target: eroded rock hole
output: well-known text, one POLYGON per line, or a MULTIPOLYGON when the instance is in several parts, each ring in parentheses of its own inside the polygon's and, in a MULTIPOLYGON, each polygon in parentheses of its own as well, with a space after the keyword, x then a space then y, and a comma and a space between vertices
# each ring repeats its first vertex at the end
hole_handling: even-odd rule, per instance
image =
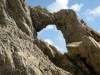
POLYGON ((66 52, 67 52, 67 50, 65 40, 63 37, 63 35, 59 29, 58 31, 55 25, 48 25, 47 27, 43 29, 39 32, 38 33, 38 38, 41 39, 42 39, 48 43, 56 47, 59 51, 63 53, 66 52))

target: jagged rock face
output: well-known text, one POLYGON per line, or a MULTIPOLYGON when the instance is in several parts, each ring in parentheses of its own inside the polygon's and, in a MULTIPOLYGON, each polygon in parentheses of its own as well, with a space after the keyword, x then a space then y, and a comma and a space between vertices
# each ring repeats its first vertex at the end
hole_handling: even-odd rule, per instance
POLYGON ((88 26, 87 25, 83 20, 79 20, 76 14, 73 10, 69 9, 67 10, 62 10, 54 14, 56 20, 55 24, 56 24, 58 30, 61 30, 62 34, 63 34, 66 41, 66 43, 77 42, 82 41, 82 38, 85 36, 89 36, 93 37, 96 41, 100 41, 100 34, 98 33, 88 26))
POLYGON ((16 26, 23 32, 32 37, 34 33, 34 29, 32 29, 33 27, 32 28, 32 23, 30 15, 30 11, 27 6, 24 0, 14 0, 16 1, 10 0, 1 0, 0 3, 0 23, 3 28, 5 27, 9 27, 7 28, 11 27, 10 28, 15 25, 16 26))
MULTIPOLYGON (((62 68, 67 71, 73 74, 74 75, 86 75, 90 73, 87 73, 91 71, 88 71, 84 64, 82 64, 82 67, 85 67, 86 70, 82 71, 84 70, 80 70, 82 69, 80 68, 75 64, 71 61, 74 57, 69 54, 68 53, 63 55, 64 54, 62 54, 53 46, 47 43, 42 40, 38 39, 37 38, 34 42, 39 48, 39 49, 43 51, 44 54, 48 56, 51 61, 57 66, 62 68)), ((79 64, 83 63, 81 62, 83 61, 79 60, 79 58, 76 60, 74 61, 78 61, 79 64)))
POLYGON ((1 0, 0 3, 0 75, 100 75, 100 57, 99 59, 100 53, 100 44, 97 43, 100 42, 100 34, 95 31, 86 25, 86 23, 82 20, 77 19, 77 17, 74 11, 69 9, 67 10, 62 10, 58 12, 54 13, 51 13, 46 10, 46 9, 39 7, 33 7, 35 8, 28 7, 24 0, 1 0), (62 30, 61 31, 66 41, 66 44, 69 52, 64 54, 62 54, 53 46, 37 38, 37 32, 41 31, 44 28, 50 24, 55 24, 58 30, 62 30), (82 39, 83 37, 83 41, 82 39))
POLYGON ((28 6, 26 5, 25 0, 0 0, 0 75, 72 75, 69 72, 65 71, 62 69, 57 67, 49 60, 47 56, 43 54, 42 50, 41 50, 34 44, 34 40, 36 37, 36 33, 37 33, 33 25, 33 23, 30 16, 30 10, 28 6))
POLYGON ((30 10, 32 21, 37 32, 38 32, 44 28, 48 25, 50 24, 54 24, 54 20, 55 21, 52 13, 48 12, 47 9, 43 8, 42 8, 39 6, 32 8, 30 6, 30 10))
MULTIPOLYGON (((70 43, 74 43, 72 42, 76 43, 70 46, 70 47, 67 45, 69 52, 64 56, 65 55, 61 56, 58 56, 63 58, 61 58, 62 60, 59 59, 54 62, 52 60, 53 54, 51 52, 51 49, 48 49, 46 51, 50 52, 49 54, 44 52, 45 48, 44 49, 42 45, 42 48, 39 46, 42 51, 43 49, 44 54, 46 54, 54 64, 55 62, 59 62, 59 63, 55 63, 57 64, 56 65, 64 69, 65 70, 66 70, 75 75, 98 75, 100 74, 99 71, 99 65, 96 69, 96 65, 94 66, 95 63, 94 62, 93 64, 94 60, 98 60, 95 58, 93 58, 93 61, 91 57, 89 58, 85 58, 81 56, 79 56, 83 54, 87 56, 86 54, 89 52, 87 52, 89 49, 90 54, 92 50, 87 48, 89 43, 89 41, 87 41, 87 47, 86 47, 87 49, 83 49, 85 48, 83 44, 82 43, 82 47, 77 45, 83 42, 81 41, 85 42, 82 39, 86 36, 88 36, 93 38, 98 42, 100 42, 100 34, 98 33, 88 26, 87 25, 83 20, 79 20, 77 17, 76 13, 72 10, 71 9, 63 10, 60 11, 56 13, 54 13, 51 15, 48 14, 51 14, 52 13, 45 12, 43 8, 40 8, 42 9, 38 12, 40 13, 34 16, 38 17, 39 15, 40 14, 45 13, 41 16, 44 18, 40 18, 39 20, 39 24, 38 22, 35 24, 37 25, 36 30, 40 31, 41 30, 47 26, 47 25, 51 24, 55 24, 58 30, 62 30, 61 31, 66 41, 66 44, 70 43), (46 21, 44 17, 46 17, 47 17, 47 14, 50 15, 49 16, 46 21), (82 51, 84 51, 79 53, 79 46, 81 51, 82 49, 82 51), (72 70, 72 72, 70 68, 76 68, 72 70), (63 65, 59 65, 59 64, 60 63, 60 64, 64 64, 63 65), (86 53, 83 53, 85 52, 86 50, 86 53), (66 62, 68 63, 63 63, 66 62), (70 65, 72 66, 67 66, 70 65), (78 70, 79 72, 76 71, 78 70), (52 55, 49 55, 50 54, 52 55), (88 63, 89 62, 91 63, 88 63)), ((37 13, 38 11, 38 9, 41 9, 36 7, 35 10, 37 13)), ((35 9, 33 8, 29 9, 33 11, 35 9)), ((95 50, 95 45, 93 44, 94 45, 93 49, 95 50)), ((34 20, 36 21, 34 18, 32 18, 34 22, 34 20)), ((31 14, 31 17, 33 17, 33 16, 31 14)), ((47 45, 43 45, 46 46, 48 48, 47 45)), ((99 54, 98 52, 97 57, 99 54)), ((98 48, 99 49, 100 51, 100 48, 98 48)), ((37 44, 39 44, 38 42, 37 44)), ((97 59, 99 60, 99 58, 97 59)))
MULTIPOLYGON (((91 37, 84 37, 82 42, 77 42, 71 43, 67 45, 69 52, 70 53, 72 54, 70 55, 74 55, 75 57, 75 55, 79 57, 81 59, 82 59, 83 63, 83 65, 84 63, 87 68, 89 70, 93 73, 91 74, 98 75, 100 74, 100 56, 99 58, 100 52, 100 44, 97 42, 91 37)), ((82 69, 85 68, 80 65, 80 66, 82 69)))
POLYGON ((82 58, 85 58, 87 64, 90 65, 91 69, 93 69, 95 73, 99 75, 100 73, 100 55, 99 57, 100 53, 100 44, 97 43, 93 38, 89 37, 85 37, 83 40, 83 41, 79 46, 79 53, 82 58))
POLYGON ((74 11, 69 9, 70 10, 62 10, 57 13, 55 13, 55 17, 57 21, 56 20, 56 25, 59 30, 61 30, 62 34, 63 34, 65 39, 66 39, 66 43, 76 42, 81 41, 82 37, 86 35, 87 37, 87 31, 85 30, 85 26, 84 28, 80 22, 79 22, 77 17, 74 11), (60 16, 61 15, 63 16, 60 16))
POLYGON ((77 15, 76 15, 75 11, 71 10, 72 9, 62 10, 56 13, 51 13, 46 10, 46 9, 40 7, 36 7, 34 8, 30 8, 32 20, 36 26, 35 27, 37 31, 38 32, 47 26, 51 24, 55 24, 58 30, 62 30, 61 31, 66 41, 66 44, 73 42, 78 42, 83 40, 81 39, 85 36, 90 36, 94 38, 95 40, 99 42, 100 40, 100 35, 99 33, 95 31, 91 28, 88 26, 87 25, 83 20, 78 19, 77 15), (35 12, 37 13, 34 13, 35 12))

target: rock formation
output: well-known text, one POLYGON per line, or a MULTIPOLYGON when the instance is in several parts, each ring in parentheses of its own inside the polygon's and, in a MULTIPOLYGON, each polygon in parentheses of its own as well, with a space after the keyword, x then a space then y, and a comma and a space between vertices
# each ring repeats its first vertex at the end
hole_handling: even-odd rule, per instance
POLYGON ((71 9, 61 10, 59 12, 51 13, 46 9, 38 6, 33 8, 27 5, 25 1, 26 0, 0 0, 0 75, 100 75, 100 34, 98 33, 87 25, 83 20, 78 19, 76 13, 72 10, 71 9), (58 51, 55 47, 49 44, 44 41, 37 38, 37 32, 41 31, 44 28, 50 24, 55 24, 58 30, 62 30, 61 31, 66 41, 66 43, 68 50, 68 52, 63 54, 58 51))

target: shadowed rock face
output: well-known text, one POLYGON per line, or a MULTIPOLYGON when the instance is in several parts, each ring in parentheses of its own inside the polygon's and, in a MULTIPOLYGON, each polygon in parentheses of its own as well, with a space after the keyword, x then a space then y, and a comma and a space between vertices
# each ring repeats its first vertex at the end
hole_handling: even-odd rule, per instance
POLYGON ((32 21, 37 32, 38 32, 44 28, 48 25, 50 24, 54 24, 54 20, 55 22, 53 14, 47 11, 48 10, 39 6, 36 7, 32 8, 30 6, 30 10, 32 21))
POLYGON ((86 25, 86 24, 83 20, 79 20, 77 17, 77 16, 74 11, 70 9, 64 10, 58 11, 60 12, 51 13, 44 8, 38 7, 33 7, 35 8, 29 7, 28 7, 24 0, 0 0, 0 75, 100 75, 100 44, 97 42, 100 42, 100 34, 95 31, 86 25), (49 44, 42 40, 39 40, 37 37, 37 32, 41 31, 44 28, 50 24, 55 24, 58 30, 62 30, 61 31, 66 41, 66 44, 68 49, 68 53, 63 54, 58 51, 55 47, 49 44))

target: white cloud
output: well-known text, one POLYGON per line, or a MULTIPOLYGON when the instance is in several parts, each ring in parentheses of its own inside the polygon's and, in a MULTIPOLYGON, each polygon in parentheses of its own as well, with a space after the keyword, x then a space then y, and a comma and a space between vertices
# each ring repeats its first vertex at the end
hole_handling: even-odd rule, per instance
POLYGON ((58 42, 62 45, 62 44, 66 44, 63 36, 61 32, 58 32, 57 39, 58 42))
POLYGON ((54 29, 54 26, 52 25, 47 26, 44 30, 50 30, 54 29))
POLYGON ((92 21, 96 18, 100 17, 100 6, 96 7, 97 8, 87 10, 86 13, 85 13, 88 21, 92 21))
POLYGON ((56 12, 62 9, 66 9, 70 8, 76 11, 77 12, 79 12, 83 5, 84 4, 75 4, 70 7, 68 6, 69 0, 56 0, 56 1, 49 5, 47 8, 50 12, 56 12))
POLYGON ((98 31, 99 32, 100 34, 100 31, 98 31))
MULTIPOLYGON (((55 46, 57 49, 58 50, 62 53, 66 52, 65 51, 64 49, 57 46, 55 46)), ((67 53, 67 50, 66 51, 67 53)))
POLYGON ((56 0, 56 1, 49 5, 47 8, 50 12, 56 12, 62 9, 67 9, 69 7, 67 7, 69 0, 56 0))
POLYGON ((48 30, 55 30, 56 32, 56 27, 53 25, 48 25, 48 26, 39 32, 39 36, 40 35, 44 32, 48 30))
POLYGON ((60 46, 58 49, 61 50, 62 53, 67 52, 65 39, 64 38, 62 33, 60 32, 62 31, 59 31, 57 37, 57 39, 56 39, 60 46))
POLYGON ((97 7, 92 10, 90 10, 89 14, 93 16, 97 16, 95 17, 100 16, 100 6, 99 6, 97 7))
POLYGON ((70 9, 72 9, 77 12, 79 12, 83 6, 83 4, 75 4, 71 6, 70 9))
POLYGON ((53 41, 49 39, 45 39, 44 41, 51 45, 55 46, 57 49, 58 50, 63 53, 66 51, 64 49, 59 47, 53 43, 53 41))
POLYGON ((44 41, 52 45, 53 45, 53 42, 49 39, 45 39, 44 41))

